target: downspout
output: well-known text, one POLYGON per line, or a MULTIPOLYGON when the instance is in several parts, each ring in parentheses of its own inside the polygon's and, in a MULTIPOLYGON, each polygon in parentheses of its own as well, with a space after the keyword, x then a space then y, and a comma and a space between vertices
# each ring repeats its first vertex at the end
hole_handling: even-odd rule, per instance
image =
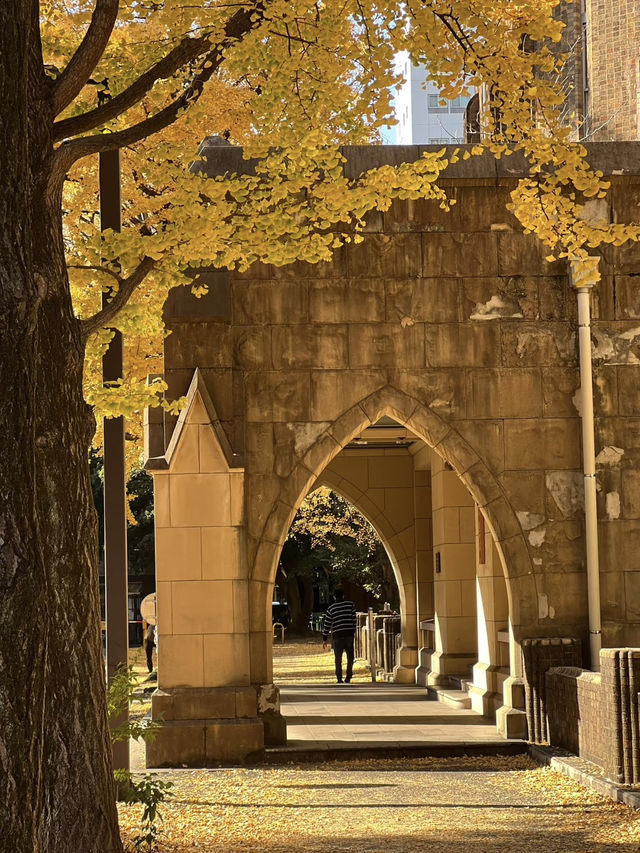
POLYGON ((601 645, 601 618, 596 486, 594 425, 590 301, 593 284, 600 277, 597 268, 599 258, 574 259, 570 265, 570 280, 577 296, 580 373, 582 441, 584 484, 586 553, 589 639, 591 670, 598 671, 601 645))

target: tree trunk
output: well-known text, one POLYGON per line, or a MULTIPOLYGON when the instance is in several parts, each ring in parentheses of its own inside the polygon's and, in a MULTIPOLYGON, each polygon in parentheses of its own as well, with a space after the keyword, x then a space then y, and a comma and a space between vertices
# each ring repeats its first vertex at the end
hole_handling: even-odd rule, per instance
POLYGON ((43 76, 38 31, 38 3, 33 0, 6 0, 0 6, 0 175, 0 619, 0 836, 17 853, 109 853, 123 850, 118 834, 106 712, 96 560, 96 526, 88 479, 88 447, 94 423, 82 396, 83 345, 72 309, 64 261, 59 192, 49 182, 51 110, 50 84, 43 76))

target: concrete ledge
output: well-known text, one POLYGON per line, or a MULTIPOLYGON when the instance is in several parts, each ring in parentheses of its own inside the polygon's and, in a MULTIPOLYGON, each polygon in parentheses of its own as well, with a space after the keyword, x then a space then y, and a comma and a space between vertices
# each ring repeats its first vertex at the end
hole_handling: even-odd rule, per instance
POLYGON ((579 783, 581 785, 616 802, 622 803, 635 810, 640 810, 640 789, 635 789, 618 784, 604 777, 602 769, 592 763, 557 748, 537 745, 530 745, 528 750, 531 757, 541 764, 546 765, 579 783))
POLYGON ((264 733, 262 721, 257 719, 205 720, 185 720, 161 722, 153 741, 146 744, 146 767, 202 767, 235 765, 262 761, 264 742, 264 733))
POLYGON ((364 759, 441 757, 493 756, 525 754, 529 745, 524 741, 486 742, 441 742, 429 744, 422 742, 408 742, 392 744, 375 742, 343 742, 338 745, 334 742, 318 742, 313 746, 309 742, 291 743, 285 748, 264 749, 264 764, 281 764, 293 762, 316 762, 364 759))

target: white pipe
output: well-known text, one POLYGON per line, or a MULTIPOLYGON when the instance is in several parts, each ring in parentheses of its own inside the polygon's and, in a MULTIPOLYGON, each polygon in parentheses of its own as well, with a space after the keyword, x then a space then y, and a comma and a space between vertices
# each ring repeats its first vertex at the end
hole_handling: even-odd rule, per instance
MULTIPOLYGON (((590 303, 591 285, 575 286, 577 296, 580 369, 582 440, 584 483, 586 554, 589 634, 591 670, 599 671, 599 657, 601 646, 601 618, 597 515, 594 426, 590 303)), ((572 281, 580 278, 572 263, 572 281)))

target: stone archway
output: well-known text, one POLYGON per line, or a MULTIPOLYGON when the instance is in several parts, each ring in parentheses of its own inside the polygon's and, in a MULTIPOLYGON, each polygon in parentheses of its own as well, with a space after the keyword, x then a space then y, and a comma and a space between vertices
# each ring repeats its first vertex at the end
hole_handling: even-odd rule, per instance
MULTIPOLYGON (((516 515, 498 481, 481 457, 481 447, 477 450, 440 416, 415 398, 396 388, 388 385, 350 408, 323 430, 294 462, 288 476, 280 478, 280 487, 268 513, 262 530, 255 540, 254 558, 250 565, 250 578, 261 585, 274 583, 279 553, 295 513, 305 496, 330 462, 354 436, 386 415, 405 425, 449 463, 464 483, 485 516, 500 552, 508 588, 514 629, 517 635, 520 608, 523 603, 526 613, 531 606, 530 597, 535 603, 535 585, 532 579, 531 559, 516 515), (512 588, 514 584, 518 587, 516 594, 512 588)), ((263 600, 251 614, 252 625, 259 625, 268 610, 263 600)))

